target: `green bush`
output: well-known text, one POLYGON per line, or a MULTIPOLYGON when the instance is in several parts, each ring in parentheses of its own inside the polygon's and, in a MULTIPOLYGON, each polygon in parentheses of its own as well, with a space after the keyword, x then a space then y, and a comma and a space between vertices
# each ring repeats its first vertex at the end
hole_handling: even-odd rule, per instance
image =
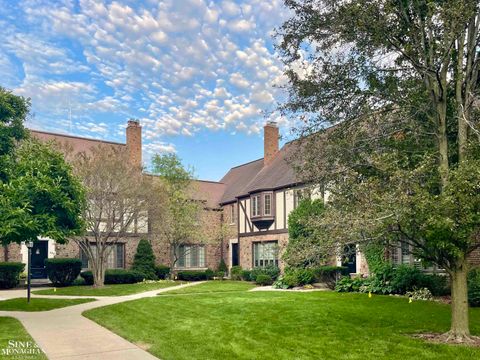
POLYGON ((334 289, 336 284, 337 280, 341 278, 341 275, 348 275, 348 268, 340 266, 322 266, 314 269, 315 279, 317 282, 326 284, 330 289, 334 289))
POLYGON ((218 267, 218 272, 223 272, 224 275, 228 273, 228 268, 224 260, 222 258, 221 260, 218 267))
POLYGON ((272 280, 276 280, 280 274, 280 271, 278 267, 274 266, 267 266, 265 267, 256 267, 251 270, 250 275, 250 281, 256 281, 257 276, 260 275, 269 275, 272 280))
POLYGON ((474 269, 469 272, 468 277, 468 301, 470 306, 475 307, 480 307, 480 269, 474 269))
POLYGON ((266 274, 258 274, 255 280, 256 284, 263 286, 270 285, 272 285, 273 281, 272 277, 266 274))
MULTIPOLYGON (((105 277, 104 284, 131 284, 141 282, 144 278, 144 274, 136 272, 131 270, 119 269, 108 269, 105 273, 105 277)), ((94 281, 93 280, 93 275, 91 271, 83 271, 80 275, 85 281, 86 285, 93 285, 94 281)))
POLYGON ((448 282, 448 278, 446 275, 430 274, 424 274, 421 285, 417 286, 417 288, 425 287, 425 288, 429 289, 433 296, 444 296, 450 294, 450 290, 448 282))
POLYGON ((216 279, 223 280, 225 276, 225 272, 221 271, 216 271, 214 274, 214 276, 216 279))
POLYGON ((366 285, 366 279, 358 277, 353 278, 347 277, 349 276, 345 276, 338 280, 335 287, 335 291, 340 292, 359 292, 361 287, 366 285))
POLYGON ((144 274, 144 279, 151 280, 157 280, 158 278, 156 274, 155 261, 155 256, 153 252, 152 247, 149 241, 145 239, 141 239, 138 244, 132 267, 133 271, 144 274))
POLYGON ((242 278, 242 267, 238 265, 234 266, 231 269, 230 275, 232 280, 241 280, 242 278))
POLYGON ((165 265, 158 265, 155 267, 156 277, 157 275, 158 279, 163 279, 161 280, 167 279, 170 273, 170 267, 165 265))
POLYGON ((201 281, 210 279, 214 276, 214 272, 212 270, 208 269, 205 271, 196 271, 190 270, 180 271, 176 274, 179 280, 190 281, 201 281))
POLYGON ((252 281, 251 275, 252 271, 250 270, 243 269, 245 270, 241 270, 241 279, 245 281, 252 281))
POLYGON ((395 270, 392 278, 392 282, 393 292, 399 294, 404 294, 407 292, 413 291, 415 289, 423 288, 425 276, 420 270, 414 267, 405 265, 399 265, 395 270))
POLYGON ((19 283, 19 279, 20 275, 24 269, 25 264, 17 262, 0 262, 0 289, 7 289, 16 287, 19 283))
POLYGON ((80 259, 64 258, 53 258, 51 259, 45 259, 45 263, 47 275, 49 279, 53 284, 55 286, 62 287, 71 285, 81 272, 82 262, 80 259))

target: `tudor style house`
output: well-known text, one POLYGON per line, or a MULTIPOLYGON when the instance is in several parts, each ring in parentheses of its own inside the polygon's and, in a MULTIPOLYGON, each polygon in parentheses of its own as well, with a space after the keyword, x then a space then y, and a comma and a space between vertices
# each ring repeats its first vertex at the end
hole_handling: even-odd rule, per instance
MULTIPOLYGON (((236 236, 227 239, 227 262, 230 266, 239 265, 243 268, 262 267, 270 265, 275 265, 283 269, 282 255, 288 242, 288 217, 291 211, 297 207, 302 197, 308 192, 313 199, 326 200, 326 194, 319 190, 304 191, 307 186, 297 179, 293 168, 288 160, 298 145, 296 141, 290 142, 279 148, 279 130, 276 123, 268 122, 264 127, 264 157, 260 159, 232 168, 220 181, 226 187, 220 202, 225 214, 224 218, 236 229, 236 236)), ((368 268, 364 257, 359 251, 353 251, 343 259, 338 259, 336 264, 348 266, 350 273, 368 273, 368 268)))

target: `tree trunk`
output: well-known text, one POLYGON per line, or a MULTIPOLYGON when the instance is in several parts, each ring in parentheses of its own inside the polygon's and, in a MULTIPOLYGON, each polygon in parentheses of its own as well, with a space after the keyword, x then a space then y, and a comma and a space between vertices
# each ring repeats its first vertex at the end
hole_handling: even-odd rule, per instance
POLYGON ((452 299, 451 306, 451 329, 447 334, 448 338, 455 341, 464 342, 468 340, 470 335, 469 326, 469 311, 468 304, 467 281, 467 275, 468 271, 465 262, 460 267, 454 270, 450 273, 451 283, 451 295, 452 299))
POLYGON ((100 259, 94 262, 94 266, 92 267, 92 271, 94 283, 93 287, 103 287, 104 285, 105 273, 105 269, 104 262, 100 259))
POLYGON ((437 105, 438 127, 437 134, 438 138, 439 156, 439 170, 442 182, 442 186, 445 187, 448 182, 449 165, 448 154, 447 124, 446 113, 446 104, 440 101, 437 105))
POLYGON ((3 245, 4 251, 4 261, 7 262, 9 261, 9 250, 8 245, 3 245))

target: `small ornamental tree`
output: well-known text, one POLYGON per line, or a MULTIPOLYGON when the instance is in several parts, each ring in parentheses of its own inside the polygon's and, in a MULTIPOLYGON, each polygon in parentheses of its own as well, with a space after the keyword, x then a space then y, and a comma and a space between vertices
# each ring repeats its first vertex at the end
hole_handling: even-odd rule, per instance
POLYGON ((140 273, 144 274, 145 279, 151 280, 155 280, 157 279, 155 263, 155 256, 151 245, 149 241, 145 239, 141 239, 137 247, 136 253, 134 257, 134 261, 131 269, 140 273))
POLYGON ((309 226, 309 222, 311 218, 321 216, 324 211, 323 201, 318 199, 316 200, 305 199, 300 202, 299 206, 290 213, 288 220, 289 241, 284 254, 283 258, 289 266, 302 268, 322 265, 325 260, 325 255, 317 249, 320 244, 317 239, 312 237, 313 230, 309 226))

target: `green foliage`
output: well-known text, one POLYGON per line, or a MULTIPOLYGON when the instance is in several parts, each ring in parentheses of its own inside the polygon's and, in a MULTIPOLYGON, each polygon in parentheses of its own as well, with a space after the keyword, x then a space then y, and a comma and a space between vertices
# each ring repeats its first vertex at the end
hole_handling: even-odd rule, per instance
POLYGON ((220 261, 218 268, 218 271, 223 273, 224 275, 228 272, 228 268, 223 258, 220 261))
POLYGON ((338 280, 335 287, 335 291, 340 292, 359 292, 361 287, 365 285, 366 279, 360 277, 350 278, 349 276, 345 276, 338 280))
POLYGON ((155 256, 150 242, 145 239, 141 239, 138 244, 132 267, 132 270, 140 273, 144 274, 144 279, 150 280, 154 280, 158 279, 156 272, 155 261, 155 256))
POLYGON ((317 268, 314 268, 314 272, 315 276, 317 282, 326 284, 330 289, 334 289, 336 283, 338 279, 340 279, 341 275, 348 275, 348 268, 340 266, 321 266, 317 268))
POLYGON ((0 262, 0 289, 7 289, 16 287, 18 284, 20 275, 25 268, 25 264, 21 263, 13 262, 0 262))
POLYGON ((385 257, 385 245, 381 243, 375 243, 373 242, 365 244, 362 248, 362 251, 366 259, 370 272, 374 273, 380 268, 385 265, 389 261, 385 257))
POLYGON ((263 286, 272 285, 273 281, 272 277, 266 274, 258 274, 255 279, 255 284, 263 286))
POLYGON ((468 301, 470 306, 475 307, 480 307, 480 269, 474 269, 469 272, 467 285, 468 283, 468 301))
MULTIPOLYGON (((104 284, 131 284, 138 283, 143 281, 143 274, 131 270, 119 269, 108 269, 105 273, 105 279, 104 284)), ((83 271, 80 275, 85 281, 86 285, 93 285, 93 275, 91 271, 83 271)))
POLYGON ((268 275, 271 279, 276 280, 280 274, 280 270, 278 267, 271 265, 264 267, 256 267, 251 270, 249 275, 250 277, 248 281, 256 281, 257 276, 260 275, 268 275))
POLYGON ((190 281, 202 281, 211 279, 214 275, 213 271, 209 269, 205 270, 207 271, 196 271, 190 270, 180 271, 177 273, 177 277, 179 280, 190 281))
POLYGON ((78 259, 66 258, 53 258, 51 259, 45 259, 45 264, 48 277, 54 286, 62 287, 71 285, 77 278, 80 274, 82 265, 82 261, 78 259))
POLYGON ((242 278, 242 267, 238 265, 234 266, 232 266, 230 274, 232 280, 241 280, 242 278))
POLYGON ((156 276, 160 279, 162 280, 167 279, 170 274, 170 267, 165 265, 157 265, 155 268, 156 276))
POLYGON ((432 294, 428 288, 422 288, 418 289, 406 292, 406 294, 405 295, 413 300, 432 300, 433 298, 432 294))
POLYGON ((242 271, 241 269, 241 279, 244 281, 252 281, 252 279, 251 275, 252 271, 247 269, 243 269, 242 271))
POLYGON ((11 167, 5 170, 8 175, 8 182, 0 182, 0 238, 3 244, 25 241, 36 241, 38 237, 49 237, 61 243, 66 241, 68 237, 78 235, 83 230, 84 226, 82 215, 85 203, 85 195, 83 186, 73 174, 71 166, 65 162, 64 156, 50 145, 41 143, 32 139, 21 143, 11 156, 11 167))
POLYGON ((300 202, 300 205, 289 214, 288 221, 289 241, 285 250, 283 257, 288 266, 299 268, 311 267, 320 265, 323 261, 325 257, 318 257, 319 253, 315 251, 318 242, 314 236, 314 230, 310 222, 321 217, 324 211, 324 206, 322 200, 315 200, 305 199, 300 202))

